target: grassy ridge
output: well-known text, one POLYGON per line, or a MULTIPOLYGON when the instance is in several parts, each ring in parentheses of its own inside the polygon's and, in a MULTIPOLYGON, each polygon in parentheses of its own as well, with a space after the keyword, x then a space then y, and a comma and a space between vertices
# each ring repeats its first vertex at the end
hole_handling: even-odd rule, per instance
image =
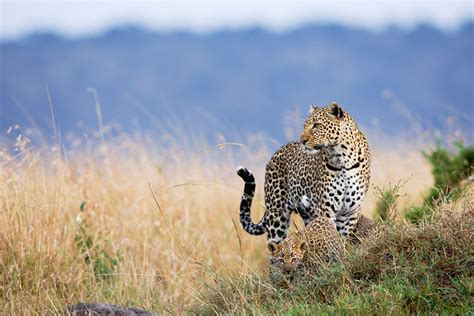
POLYGON ((343 262, 323 269, 318 274, 308 275, 303 281, 293 284, 287 289, 273 287, 270 281, 257 275, 242 275, 232 278, 216 276, 208 286, 203 298, 204 303, 199 311, 210 313, 287 314, 319 314, 323 313, 352 314, 451 314, 468 314, 473 312, 474 276, 474 206, 472 191, 467 194, 458 211, 453 212, 453 205, 438 206, 438 211, 433 220, 417 226, 405 223, 400 223, 386 227, 385 233, 377 240, 365 242, 359 249, 347 254, 343 262))

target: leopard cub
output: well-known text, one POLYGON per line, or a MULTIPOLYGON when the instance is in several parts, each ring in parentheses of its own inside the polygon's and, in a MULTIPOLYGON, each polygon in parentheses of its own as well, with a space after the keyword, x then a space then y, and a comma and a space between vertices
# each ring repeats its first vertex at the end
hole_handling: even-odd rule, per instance
POLYGON ((269 267, 270 277, 274 282, 284 284, 290 282, 296 277, 301 276, 303 272, 310 270, 315 271, 322 266, 337 260, 341 260, 346 247, 350 248, 359 244, 365 239, 372 239, 379 235, 380 230, 377 224, 372 220, 362 215, 361 214, 354 233, 348 240, 342 239, 336 228, 333 221, 326 217, 321 216, 310 222, 302 231, 291 234, 281 243, 269 242, 268 247, 270 252, 269 263, 269 267))

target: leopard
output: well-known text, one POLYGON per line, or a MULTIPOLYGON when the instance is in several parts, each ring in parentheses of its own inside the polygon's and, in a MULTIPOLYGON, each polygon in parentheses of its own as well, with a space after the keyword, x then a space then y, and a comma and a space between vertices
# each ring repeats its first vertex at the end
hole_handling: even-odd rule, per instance
POLYGON ((340 235, 329 218, 322 216, 315 219, 302 230, 291 234, 283 241, 279 243, 271 241, 268 243, 269 257, 269 269, 270 279, 274 282, 282 285, 286 282, 290 282, 297 278, 310 269, 314 269, 321 265, 328 264, 334 261, 339 260, 343 250, 343 243, 340 235))
POLYGON ((291 221, 292 212, 298 214, 303 220, 305 227, 317 217, 324 216, 331 220, 339 233, 344 237, 352 233, 359 217, 362 203, 369 187, 370 173, 370 152, 367 140, 350 114, 335 102, 324 107, 311 106, 309 114, 305 120, 299 141, 292 141, 277 150, 266 165, 264 184, 265 213, 258 223, 254 223, 251 218, 251 208, 256 186, 254 174, 245 167, 239 167, 236 172, 244 181, 244 190, 240 204, 240 223, 246 232, 253 235, 267 234, 267 242, 279 243, 286 238, 291 221))
POLYGON ((343 239, 329 218, 325 217, 319 217, 314 220, 301 231, 295 232, 291 234, 282 242, 278 244, 274 242, 268 243, 269 255, 269 272, 271 280, 275 283, 281 285, 287 285, 291 282, 300 279, 305 273, 312 272, 317 272, 321 267, 329 264, 335 261, 341 261, 345 253, 359 246, 366 240, 373 240, 381 235, 379 233, 381 226, 368 217, 361 215, 355 229, 354 235, 358 239, 343 239))

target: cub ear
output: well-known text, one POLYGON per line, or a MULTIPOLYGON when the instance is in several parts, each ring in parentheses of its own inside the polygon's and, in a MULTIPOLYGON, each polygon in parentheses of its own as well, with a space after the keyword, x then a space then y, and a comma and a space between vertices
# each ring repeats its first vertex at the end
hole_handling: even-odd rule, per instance
POLYGON ((272 241, 270 241, 267 246, 270 252, 273 253, 276 251, 278 245, 276 245, 278 244, 272 241))
POLYGON ((342 109, 336 102, 332 102, 329 107, 330 107, 330 111, 331 115, 332 115, 339 119, 342 119, 344 115, 344 111, 342 109))
POLYGON ((305 241, 301 241, 298 246, 301 251, 306 251, 307 249, 307 243, 305 241))
POLYGON ((317 106, 313 105, 311 105, 309 109, 309 114, 312 114, 317 108, 317 106))

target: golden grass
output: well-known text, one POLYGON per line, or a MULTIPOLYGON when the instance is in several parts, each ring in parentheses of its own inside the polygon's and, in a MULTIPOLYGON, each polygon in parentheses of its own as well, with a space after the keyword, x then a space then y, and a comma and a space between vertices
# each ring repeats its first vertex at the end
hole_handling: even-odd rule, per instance
MULTIPOLYGON (((123 305, 130 304, 150 310, 182 314, 191 306, 199 303, 199 293, 205 280, 218 271, 263 272, 266 268, 266 238, 250 236, 241 229, 238 216, 238 210, 243 184, 234 172, 238 165, 248 166, 257 176, 257 199, 252 211, 255 222, 263 213, 262 203, 264 166, 272 153, 262 140, 249 140, 250 147, 232 144, 213 147, 198 138, 186 140, 164 134, 168 145, 159 147, 154 139, 144 136, 120 136, 112 140, 89 142, 68 150, 53 148, 36 149, 20 138, 16 145, 18 151, 2 150, 0 162, 0 314, 40 314, 46 311, 58 312, 68 305, 80 302, 105 302, 123 305), (94 276, 92 264, 85 261, 76 240, 81 220, 97 246, 120 260, 111 280, 102 281, 94 276), (80 212, 80 205, 85 202, 84 212, 80 212)), ((431 184, 430 168, 420 155, 420 148, 405 142, 393 145, 388 148, 373 146, 372 183, 382 186, 408 179, 403 191, 407 194, 400 200, 400 211, 404 207, 422 201, 422 194, 431 184)), ((363 207, 363 213, 370 215, 376 203, 372 187, 363 207)))

